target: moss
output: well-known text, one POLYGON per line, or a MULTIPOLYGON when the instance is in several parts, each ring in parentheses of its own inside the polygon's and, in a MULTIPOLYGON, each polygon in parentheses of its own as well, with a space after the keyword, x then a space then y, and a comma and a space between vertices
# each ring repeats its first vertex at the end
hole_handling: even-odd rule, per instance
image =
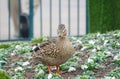
POLYGON ((3 70, 0 69, 0 79, 10 79, 10 78, 7 73, 3 70))
POLYGON ((3 48, 9 48, 10 46, 10 44, 0 44, 0 49, 3 48))
POLYGON ((43 37, 38 38, 34 38, 30 41, 33 43, 39 43, 43 42, 43 41, 48 39, 48 37, 47 36, 43 36, 43 37))

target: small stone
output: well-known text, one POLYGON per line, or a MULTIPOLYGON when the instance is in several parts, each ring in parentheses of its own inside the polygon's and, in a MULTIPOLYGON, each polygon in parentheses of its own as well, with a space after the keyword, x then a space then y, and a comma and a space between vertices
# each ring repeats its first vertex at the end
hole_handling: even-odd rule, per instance
POLYGON ((70 67, 68 71, 69 72, 76 71, 76 68, 72 67, 70 67))

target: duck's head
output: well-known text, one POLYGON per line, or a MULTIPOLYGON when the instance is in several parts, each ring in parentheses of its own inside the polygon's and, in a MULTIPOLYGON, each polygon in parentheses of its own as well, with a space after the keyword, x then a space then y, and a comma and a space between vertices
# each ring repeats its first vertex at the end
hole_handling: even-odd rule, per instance
POLYGON ((64 24, 60 24, 58 27, 57 31, 58 37, 59 37, 63 38, 67 36, 67 31, 64 24))

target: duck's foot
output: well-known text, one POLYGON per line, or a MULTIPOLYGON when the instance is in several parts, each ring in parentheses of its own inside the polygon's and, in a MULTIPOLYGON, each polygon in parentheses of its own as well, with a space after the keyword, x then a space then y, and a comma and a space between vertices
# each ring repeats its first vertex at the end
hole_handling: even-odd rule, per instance
MULTIPOLYGON (((63 72, 59 71, 59 68, 57 64, 56 66, 56 74, 64 74, 66 72, 63 72)), ((51 70, 50 66, 49 65, 47 66, 49 74, 52 73, 51 70)))
POLYGON ((56 74, 64 74, 66 72, 63 72, 59 71, 59 68, 57 64, 56 66, 56 74))
POLYGON ((47 66, 49 74, 51 73, 51 70, 49 65, 47 66))

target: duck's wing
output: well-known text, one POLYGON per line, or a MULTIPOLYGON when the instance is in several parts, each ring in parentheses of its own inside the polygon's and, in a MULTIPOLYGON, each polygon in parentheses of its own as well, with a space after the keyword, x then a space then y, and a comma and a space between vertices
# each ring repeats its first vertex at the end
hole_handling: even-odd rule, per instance
POLYGON ((40 46, 35 47, 39 49, 33 52, 33 57, 41 58, 45 57, 52 58, 56 58, 59 54, 60 50, 57 48, 56 44, 57 40, 55 39, 51 39, 47 40, 42 43, 39 45, 40 46))

